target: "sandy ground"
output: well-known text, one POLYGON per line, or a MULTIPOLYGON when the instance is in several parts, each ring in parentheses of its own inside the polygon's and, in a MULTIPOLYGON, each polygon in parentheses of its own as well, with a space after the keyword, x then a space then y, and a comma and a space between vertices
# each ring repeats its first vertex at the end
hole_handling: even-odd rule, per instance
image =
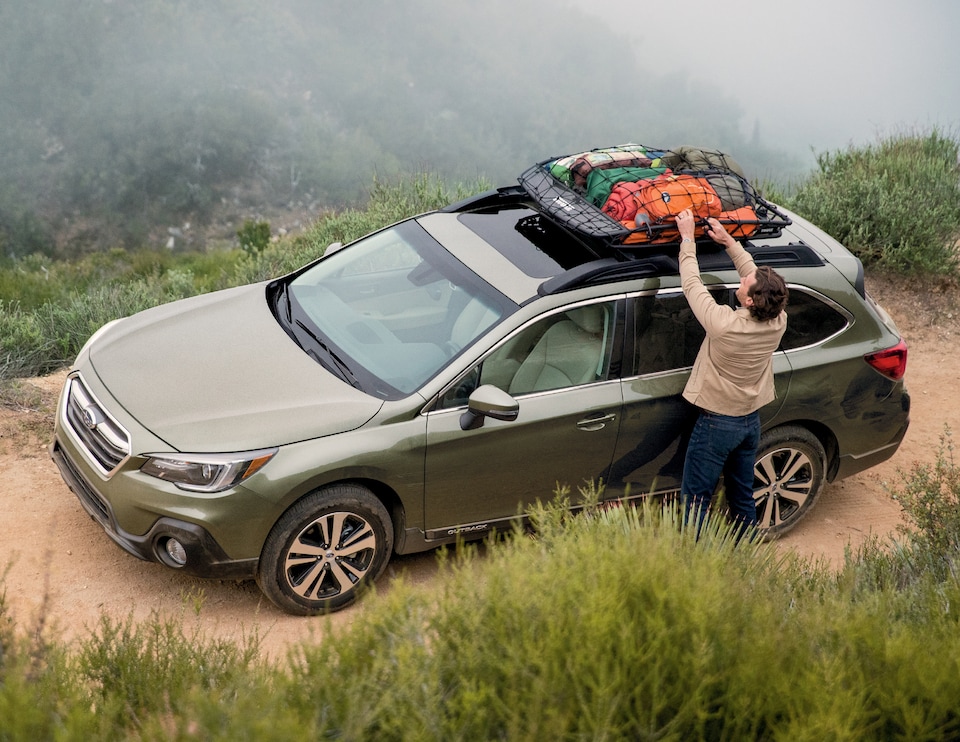
MULTIPOLYGON (((256 584, 197 580, 131 557, 114 545, 84 511, 62 481, 47 452, 54 407, 64 373, 20 382, 21 404, 0 408, 0 567, 7 604, 19 626, 25 630, 42 627, 49 637, 70 640, 95 630, 102 616, 140 620, 155 615, 181 617, 188 629, 209 637, 242 639, 256 633, 266 654, 278 656, 293 642, 321 639, 329 619, 292 617, 280 612, 261 596, 256 584)), ((778 548, 793 550, 811 559, 840 565, 847 547, 855 548, 870 534, 893 535, 901 521, 901 511, 887 489, 900 481, 899 473, 920 461, 933 463, 945 424, 960 431, 960 370, 954 346, 960 334, 960 292, 955 282, 900 283, 878 278, 868 281, 868 289, 893 316, 909 345, 907 381, 912 398, 911 426, 902 447, 891 460, 857 476, 827 486, 817 506, 797 528, 778 542, 778 548)), ((378 586, 379 594, 388 590, 393 576, 404 572, 411 581, 429 584, 436 571, 434 553, 395 558, 378 586)), ((329 618, 332 626, 343 626, 362 617, 366 606, 378 599, 372 596, 329 618)))

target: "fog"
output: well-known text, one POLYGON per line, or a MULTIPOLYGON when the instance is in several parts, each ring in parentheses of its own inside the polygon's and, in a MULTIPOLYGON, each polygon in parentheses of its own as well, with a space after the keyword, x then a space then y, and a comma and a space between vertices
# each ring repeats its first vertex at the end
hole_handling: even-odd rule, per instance
MULTIPOLYGON (((640 0, 572 0, 574 6, 625 35, 641 68, 676 77, 679 85, 707 86, 736 100, 742 112, 741 129, 747 137, 757 133, 764 145, 811 153, 869 143, 879 136, 935 127, 955 133, 960 125, 960 4, 954 0, 814 0, 778 2, 754 0, 686 0, 676 3, 653 3, 640 0)), ((642 81, 634 81, 630 94, 642 95, 642 81)))
POLYGON ((655 5, 641 0, 485 0, 481 3, 422 0, 377 4, 345 0, 240 0, 194 3, 184 0, 6 0, 0 8, 0 255, 21 256, 35 251, 101 249, 112 241, 128 247, 166 237, 170 224, 238 221, 265 204, 311 212, 361 201, 374 178, 428 171, 455 183, 481 176, 496 185, 511 182, 531 163, 566 153, 632 141, 659 147, 691 144, 726 150, 738 158, 752 177, 789 185, 813 170, 816 154, 897 134, 938 127, 952 136, 960 130, 960 46, 952 37, 960 28, 960 4, 952 0, 845 0, 778 3, 753 0, 693 0, 655 5))

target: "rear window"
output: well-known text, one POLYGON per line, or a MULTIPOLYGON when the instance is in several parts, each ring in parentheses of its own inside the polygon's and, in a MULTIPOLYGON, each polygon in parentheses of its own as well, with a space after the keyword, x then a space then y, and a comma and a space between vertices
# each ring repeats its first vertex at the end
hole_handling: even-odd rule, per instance
MULTIPOLYGON (((652 374, 692 367, 704 337, 704 331, 690 309, 683 293, 665 292, 634 297, 632 304, 636 342, 634 348, 633 368, 636 375, 652 374)), ((851 321, 842 309, 824 299, 792 286, 787 308, 788 322, 779 350, 786 351, 815 345, 844 330, 851 321)), ((714 288, 709 291, 717 302, 736 307, 735 288, 714 288)))
POLYGON ((780 350, 790 350, 809 346, 820 343, 845 329, 849 323, 848 317, 837 307, 801 289, 791 287, 787 309, 788 319, 787 328, 781 343, 780 350))

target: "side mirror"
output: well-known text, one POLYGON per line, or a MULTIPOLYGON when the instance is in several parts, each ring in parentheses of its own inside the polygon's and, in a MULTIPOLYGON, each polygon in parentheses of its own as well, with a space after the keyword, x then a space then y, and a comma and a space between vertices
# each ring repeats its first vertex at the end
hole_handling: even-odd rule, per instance
POLYGON ((484 418, 488 417, 503 421, 512 421, 517 419, 519 412, 519 403, 511 396, 497 387, 488 384, 478 387, 468 398, 468 409, 461 415, 460 424, 462 430, 471 430, 479 428, 483 425, 484 418))
POLYGON ((335 242, 328 245, 325 250, 323 254, 325 256, 329 255, 337 251, 343 247, 343 242, 335 242))

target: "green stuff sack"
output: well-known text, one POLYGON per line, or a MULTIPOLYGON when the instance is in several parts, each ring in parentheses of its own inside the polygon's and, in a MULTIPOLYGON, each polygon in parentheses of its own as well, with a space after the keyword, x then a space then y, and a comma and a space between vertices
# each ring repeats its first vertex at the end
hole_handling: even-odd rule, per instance
POLYGON ((668 170, 664 165, 660 167, 628 167, 604 169, 594 169, 587 176, 586 198, 596 206, 601 207, 606 203, 614 186, 622 182, 634 182, 647 179, 651 179, 663 174, 668 170))

